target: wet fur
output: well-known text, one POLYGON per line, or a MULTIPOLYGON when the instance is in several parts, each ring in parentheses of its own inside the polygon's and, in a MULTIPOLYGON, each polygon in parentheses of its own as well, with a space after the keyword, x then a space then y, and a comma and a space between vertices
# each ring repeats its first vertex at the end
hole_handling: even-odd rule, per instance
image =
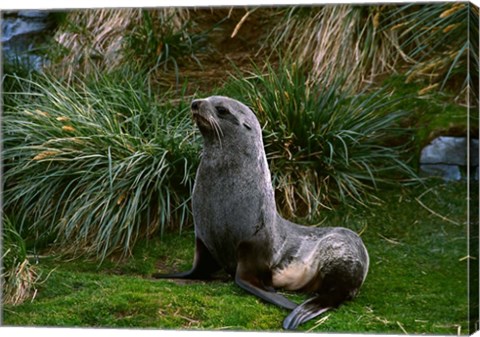
POLYGON ((294 329, 300 324, 313 318, 355 296, 366 277, 369 264, 368 253, 361 239, 353 232, 343 227, 324 227, 320 228, 300 226, 282 218, 277 212, 272 184, 264 149, 260 125, 252 111, 242 103, 226 97, 213 96, 206 99, 192 101, 193 116, 203 136, 204 144, 201 161, 197 173, 192 199, 192 207, 195 226, 196 244, 194 264, 190 271, 176 274, 156 274, 160 278, 183 278, 206 279, 220 269, 224 269, 235 278, 235 282, 242 288, 266 301, 293 311, 285 319, 283 325, 284 329, 294 329), (275 288, 311 292, 314 296, 298 306, 277 292, 275 288))

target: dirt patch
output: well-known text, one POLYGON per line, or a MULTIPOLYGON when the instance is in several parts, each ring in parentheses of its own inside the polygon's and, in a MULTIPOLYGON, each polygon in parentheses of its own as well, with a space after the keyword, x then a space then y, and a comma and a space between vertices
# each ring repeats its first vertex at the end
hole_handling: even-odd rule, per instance
MULTIPOLYGON (((191 11, 191 17, 197 24, 195 31, 199 32, 210 30, 205 53, 196 55, 200 64, 192 59, 184 61, 179 65, 178 73, 167 74, 171 83, 177 82, 177 87, 187 82, 186 95, 192 95, 198 91, 207 94, 214 88, 223 86, 230 74, 237 71, 246 72, 253 69, 253 64, 261 66, 269 60, 266 41, 271 24, 280 14, 280 9, 264 7, 248 8, 235 7, 235 8, 196 9, 191 11)), ((165 81, 166 72, 160 71, 155 77, 159 80, 165 81)))

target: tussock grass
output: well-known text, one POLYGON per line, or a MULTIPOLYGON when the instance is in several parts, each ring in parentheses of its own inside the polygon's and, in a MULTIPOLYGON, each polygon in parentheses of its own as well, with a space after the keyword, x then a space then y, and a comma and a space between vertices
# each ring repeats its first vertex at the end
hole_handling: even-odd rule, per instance
MULTIPOLYGON (((6 111, 4 128, 7 206, 19 215, 20 230, 34 238, 61 246, 73 242, 72 249, 104 257, 119 247, 126 254, 137 238, 151 235, 168 227, 181 227, 188 222, 188 202, 199 148, 184 100, 158 89, 154 93, 150 86, 149 71, 176 68, 181 57, 196 57, 198 43, 205 36, 189 34, 192 11, 180 9, 136 10, 128 9, 70 11, 55 38, 66 49, 57 67, 66 69, 57 81, 50 71, 47 76, 29 74, 31 80, 22 80, 20 76, 7 76, 4 81, 6 111)), ((279 67, 258 68, 246 78, 238 74, 227 87, 217 90, 247 103, 256 111, 264 126, 264 138, 281 208, 290 215, 311 216, 323 208, 331 208, 343 202, 366 204, 375 200, 375 189, 380 184, 414 176, 412 170, 403 159, 404 149, 395 145, 405 141, 399 123, 406 114, 389 90, 359 90, 360 84, 385 71, 393 71, 400 57, 412 62, 424 52, 408 56, 405 52, 414 50, 411 44, 399 45, 399 39, 409 39, 411 32, 403 33, 408 27, 404 18, 428 7, 338 5, 308 8, 298 7, 260 12, 248 11, 226 35, 249 40, 261 37, 246 29, 253 17, 280 12, 286 16, 270 34, 273 50, 286 46, 287 59, 296 59, 296 65, 280 60, 279 67)), ((417 90, 423 101, 438 87, 433 83, 417 90)), ((226 10, 215 12, 214 19, 202 23, 202 29, 219 21, 215 16, 227 16, 226 10)), ((459 27, 448 25, 443 28, 445 34, 458 33, 459 27)), ((450 20, 464 9, 459 7, 441 20, 450 20)), ((457 8, 455 4, 445 4, 438 18, 446 11, 457 8)), ((216 30, 217 47, 222 44, 222 35, 216 30)), ((207 70, 200 77, 206 78, 217 74, 207 70)), ((447 125, 450 114, 438 124, 447 125)), ((154 78, 163 80, 162 74, 156 71, 154 78)))
POLYGON ((54 38, 58 46, 54 55, 54 62, 50 65, 50 70, 70 80, 79 74, 90 75, 117 69, 125 63, 129 63, 142 71, 147 67, 154 67, 160 64, 165 65, 170 62, 176 66, 177 59, 184 56, 193 56, 199 43, 195 43, 202 34, 190 34, 188 30, 192 24, 188 9, 176 8, 164 8, 152 10, 132 9, 99 9, 77 10, 68 12, 66 19, 56 33, 54 38))
POLYGON ((123 59, 121 53, 123 38, 126 30, 139 15, 139 10, 135 9, 89 9, 87 10, 75 10, 68 13, 64 22, 57 31, 54 37, 59 46, 59 51, 58 59, 52 64, 51 68, 62 74, 68 79, 73 79, 76 74, 82 73, 87 74, 97 70, 109 70, 120 64, 123 59))
POLYGON ((420 79, 426 79, 442 91, 449 80, 454 82, 451 90, 458 94, 464 91, 469 81, 467 72, 468 54, 472 52, 472 62, 478 58, 478 48, 474 48, 474 44, 478 45, 474 33, 469 41, 468 34, 469 27, 478 35, 478 9, 467 3, 458 3, 428 4, 422 5, 408 4, 391 11, 386 20, 384 31, 398 31, 398 37, 399 49, 407 55, 412 65, 407 73, 407 83, 420 79))
POLYGON ((286 50, 287 55, 301 64, 310 67, 311 80, 329 85, 337 75, 348 75, 349 81, 361 89, 364 82, 375 81, 376 77, 386 73, 407 72, 408 83, 419 79, 429 81, 431 85, 437 85, 432 89, 443 90, 448 83, 449 88, 463 99, 468 83, 471 87, 478 79, 478 75, 467 75, 468 53, 473 65, 478 64, 478 8, 467 3, 457 2, 438 4, 374 5, 329 5, 318 7, 303 7, 297 6, 283 9, 283 15, 266 40, 265 48, 286 50), (471 36, 470 41, 468 33, 469 28, 471 36))
POLYGON ((168 227, 180 228, 188 222, 189 207, 188 202, 198 155, 194 132, 187 105, 180 100, 176 106, 167 102, 167 93, 157 98, 141 84, 124 78, 121 74, 73 86, 48 78, 34 82, 17 78, 18 84, 24 88, 18 93, 10 93, 15 104, 5 108, 3 122, 5 174, 5 208, 18 215, 18 224, 22 231, 38 241, 43 240, 74 254, 85 253, 103 258, 117 249, 126 255, 137 238, 149 236, 168 227))
POLYGON ((388 11, 389 5, 378 6, 329 5, 318 7, 294 7, 283 9, 283 16, 270 34, 266 47, 275 50, 285 50, 286 55, 309 69, 310 81, 321 83, 327 86, 334 82, 337 76, 348 76, 351 87, 361 87, 365 81, 372 81, 376 75, 393 70, 401 56, 396 50, 397 32, 390 30, 383 30, 381 24, 383 17, 388 11))
POLYGON ((330 208, 340 202, 364 204, 374 200, 374 191, 378 184, 393 183, 399 178, 410 179, 416 177, 413 169, 406 164, 403 157, 406 146, 405 129, 401 128, 399 122, 408 114, 401 110, 401 100, 390 99, 387 90, 380 90, 355 94, 346 89, 346 81, 338 79, 328 87, 310 82, 304 68, 284 61, 276 68, 268 66, 263 70, 257 68, 250 76, 233 78, 225 88, 226 92, 252 107, 263 126, 264 140, 273 180, 282 210, 291 215, 312 216, 322 208, 330 208))
POLYGON ((130 27, 129 31, 125 36, 124 55, 131 62, 135 62, 140 69, 147 69, 149 73, 161 68, 165 72, 172 65, 177 75, 179 71, 179 61, 183 58, 188 58, 200 65, 200 60, 196 57, 196 53, 201 53, 206 51, 206 41, 207 32, 193 33, 192 29, 195 24, 195 22, 189 18, 189 11, 186 9, 174 9, 167 8, 159 10, 141 10, 141 18, 130 27))

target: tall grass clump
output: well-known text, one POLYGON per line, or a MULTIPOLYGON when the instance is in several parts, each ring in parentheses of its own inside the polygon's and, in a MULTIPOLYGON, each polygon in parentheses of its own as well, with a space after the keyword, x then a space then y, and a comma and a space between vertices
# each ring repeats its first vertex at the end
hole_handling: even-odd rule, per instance
POLYGON ((22 303, 29 298, 34 298, 36 291, 35 286, 39 279, 39 276, 33 265, 31 265, 27 257, 27 251, 25 242, 16 229, 13 223, 9 218, 4 216, 2 223, 2 241, 1 270, 0 275, 2 294, 2 303, 17 305, 22 303))
POLYGON ((397 32, 384 30, 381 25, 384 15, 389 13, 389 5, 371 5, 363 6, 345 5, 309 6, 310 7, 294 6, 280 11, 281 16, 268 37, 266 46, 274 51, 281 50, 289 57, 309 69, 310 80, 328 85, 334 81, 337 75, 348 75, 349 83, 356 87, 361 87, 363 82, 371 82, 377 75, 387 72, 391 72, 402 55, 397 52, 396 43, 397 32))
POLYGON ((46 240, 69 253, 85 253, 103 258, 116 250, 127 254, 137 239, 151 235, 168 227, 180 228, 188 222, 189 216, 188 202, 198 155, 193 128, 186 104, 181 100, 176 104, 169 103, 168 92, 157 97, 137 79, 124 78, 120 75, 103 76, 101 80, 81 81, 76 85, 70 85, 46 77, 36 82, 16 78, 24 89, 19 93, 5 93, 13 97, 14 105, 5 107, 3 119, 5 200, 4 205, 7 212, 16 214, 21 232, 33 236, 38 241, 46 240))
MULTIPOLYGON (((406 73, 408 79, 407 83, 417 80, 428 81, 428 90, 437 89, 444 90, 448 84, 449 89, 457 94, 464 93, 469 83, 468 64, 468 54, 471 53, 471 60, 476 60, 478 53, 474 47, 477 43, 475 39, 468 39, 468 30, 478 30, 478 8, 470 4, 461 2, 445 3, 393 5, 330 5, 318 7, 306 7, 296 6, 279 11, 282 15, 268 37, 267 48, 273 40, 272 51, 284 50, 289 57, 310 68, 311 80, 329 85, 338 74, 348 75, 349 81, 361 89, 364 82, 374 81, 378 75, 395 72, 406 73)), ((473 82, 479 76, 474 74, 473 82)))
MULTIPOLYGON (((406 55, 412 65, 407 73, 407 83, 419 79, 426 80, 442 91, 449 82, 454 82, 450 89, 457 93, 465 89, 468 83, 468 53, 472 51, 471 42, 468 38, 469 20, 471 24, 471 29, 479 29, 474 23, 478 21, 478 10, 471 4, 460 2, 452 3, 426 4, 407 4, 391 10, 385 21, 384 31, 398 32, 399 49, 406 55)), ((472 52, 477 53, 476 49, 472 52)))
POLYGON ((391 100, 387 92, 383 90, 353 94, 346 89, 346 81, 338 79, 328 87, 309 82, 306 69, 283 61, 276 69, 269 65, 263 70, 258 68, 248 77, 235 77, 225 89, 227 93, 245 102, 255 111, 263 128, 263 137, 278 201, 283 211, 290 215, 312 216, 322 208, 330 208, 340 202, 365 205, 374 200, 374 189, 383 183, 392 183, 402 179, 411 179, 415 174, 404 160, 405 143, 408 139, 399 124, 401 120, 407 113, 401 110, 399 102, 391 100))
POLYGON ((177 70, 179 60, 184 57, 189 57, 196 60, 196 53, 204 49, 203 43, 206 33, 192 31, 193 22, 190 18, 189 10, 180 8, 140 9, 130 9, 99 9, 77 10, 68 12, 65 19, 56 32, 55 39, 57 47, 52 54, 54 61, 51 65, 50 70, 70 80, 79 74, 94 74, 118 69, 125 63, 136 66, 138 71, 152 71, 163 65, 162 71, 172 66, 177 70))
POLYGON ((51 53, 52 61, 50 70, 67 79, 71 80, 80 74, 94 74, 97 70, 104 71, 110 71, 122 63, 122 51, 123 37, 127 28, 138 15, 136 9, 90 9, 84 10, 80 9, 66 12, 65 17, 55 33, 54 39, 56 43, 51 53))
POLYGON ((178 75, 179 60, 186 58, 192 59, 200 64, 196 54, 206 51, 206 38, 207 36, 205 32, 197 33, 191 32, 195 21, 189 20, 188 11, 183 10, 162 9, 164 10, 141 10, 141 19, 130 28, 125 37, 125 56, 132 62, 136 62, 142 69, 146 69, 151 72, 161 67, 165 71, 172 66, 178 75), (179 16, 185 12, 185 17, 179 16))

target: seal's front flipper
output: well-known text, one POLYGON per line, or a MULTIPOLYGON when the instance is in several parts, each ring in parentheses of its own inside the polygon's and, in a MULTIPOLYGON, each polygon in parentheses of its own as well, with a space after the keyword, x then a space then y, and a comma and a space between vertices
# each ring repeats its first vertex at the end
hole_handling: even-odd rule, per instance
POLYGON ((289 300, 280 294, 276 293, 272 285, 272 277, 271 272, 262 253, 263 250, 251 243, 242 242, 237 249, 237 266, 235 276, 235 282, 243 289, 259 297, 268 302, 290 310, 296 308, 297 304, 289 300))
POLYGON ((283 296, 277 293, 265 290, 261 288, 256 284, 258 280, 246 280, 238 276, 238 273, 235 278, 235 282, 242 288, 247 291, 261 298, 266 301, 279 306, 286 309, 293 309, 298 306, 296 303, 292 302, 283 296))
POLYGON ((324 302, 322 296, 317 296, 306 301, 301 304, 294 309, 285 319, 283 323, 283 328, 288 330, 292 330, 297 328, 301 324, 307 321, 316 317, 332 308, 329 307, 325 307, 321 304, 324 302))
POLYGON ((190 271, 177 273, 167 274, 156 273, 151 276, 154 278, 172 278, 195 279, 209 279, 211 276, 213 274, 221 269, 220 267, 208 250, 203 242, 198 238, 196 238, 195 253, 193 265, 192 269, 190 271))

